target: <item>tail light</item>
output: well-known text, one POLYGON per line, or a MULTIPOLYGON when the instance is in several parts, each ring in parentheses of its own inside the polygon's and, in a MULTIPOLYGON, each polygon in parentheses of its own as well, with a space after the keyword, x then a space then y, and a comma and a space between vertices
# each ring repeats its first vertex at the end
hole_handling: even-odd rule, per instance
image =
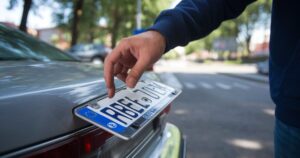
MULTIPOLYGON (((82 132, 66 140, 58 142, 36 151, 34 151, 22 157, 29 158, 56 158, 67 157, 78 158, 88 156, 97 155, 97 153, 102 145, 104 144, 106 140, 110 138, 112 135, 98 128, 91 130, 87 132, 82 132)), ((154 127, 156 123, 158 127, 162 123, 158 123, 166 116, 164 115, 168 114, 171 108, 171 104, 169 104, 160 114, 157 119, 158 122, 154 121, 154 127)))
POLYGON ((98 128, 88 132, 84 132, 84 134, 80 134, 64 141, 54 144, 25 156, 23 157, 30 158, 53 158, 70 157, 75 158, 84 157, 84 156, 97 154, 97 151, 98 153, 100 147, 104 144, 106 140, 112 136, 112 135, 98 128))
POLYGON ((164 113, 168 114, 170 112, 171 108, 171 104, 170 104, 163 110, 163 114, 164 113))

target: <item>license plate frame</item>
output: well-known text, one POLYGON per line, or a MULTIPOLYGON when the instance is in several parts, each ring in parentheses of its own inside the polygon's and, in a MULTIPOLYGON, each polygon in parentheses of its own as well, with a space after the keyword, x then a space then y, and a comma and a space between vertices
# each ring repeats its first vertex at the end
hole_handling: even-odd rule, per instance
POLYGON ((164 84, 155 81, 149 80, 142 80, 138 82, 136 87, 132 89, 124 87, 119 90, 115 95, 114 98, 110 99, 108 97, 100 98, 94 100, 74 109, 74 114, 78 117, 108 132, 122 139, 127 140, 131 139, 153 120, 159 114, 181 93, 180 89, 173 88, 164 84))

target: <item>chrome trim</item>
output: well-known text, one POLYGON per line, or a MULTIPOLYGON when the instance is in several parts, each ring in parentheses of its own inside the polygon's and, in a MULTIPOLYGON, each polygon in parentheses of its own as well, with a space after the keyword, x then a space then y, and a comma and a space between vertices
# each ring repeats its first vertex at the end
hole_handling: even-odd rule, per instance
POLYGON ((185 135, 183 135, 182 140, 183 141, 181 149, 182 149, 182 153, 181 156, 182 158, 186 158, 187 148, 187 136, 185 135))
MULTIPOLYGON (((164 129, 157 130, 151 137, 146 137, 144 141, 142 142, 133 150, 130 153, 126 158, 130 157, 151 157, 155 158, 162 157, 164 153, 164 149, 170 149, 170 143, 172 146, 172 143, 177 145, 174 149, 174 153, 176 153, 172 156, 176 156, 179 158, 185 158, 186 156, 186 139, 182 134, 180 130, 175 125, 168 123, 167 123, 164 129), (175 134, 174 132, 175 129, 175 134)), ((169 156, 171 155, 166 155, 169 156)))
POLYGON ((152 141, 155 136, 157 136, 157 134, 161 131, 159 130, 155 130, 157 131, 153 131, 148 135, 146 136, 144 140, 139 144, 141 145, 139 145, 128 154, 129 155, 125 157, 128 158, 136 157, 144 148, 145 147, 150 144, 148 143, 151 141, 152 141))
MULTIPOLYGON (((164 150, 166 150, 170 148, 171 147, 169 146, 174 147, 173 154, 174 154, 173 156, 181 157, 182 146, 184 142, 181 141, 183 141, 181 132, 180 131, 175 125, 168 123, 167 123, 162 136, 161 140, 154 150, 153 151, 151 156, 149 157, 159 157, 163 158, 164 150)), ((169 154, 168 156, 170 156, 169 154)))

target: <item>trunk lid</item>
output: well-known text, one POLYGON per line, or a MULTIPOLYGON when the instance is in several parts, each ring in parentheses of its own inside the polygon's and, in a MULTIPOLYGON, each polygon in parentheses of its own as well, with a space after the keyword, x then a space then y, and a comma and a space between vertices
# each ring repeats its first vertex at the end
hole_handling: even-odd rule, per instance
MULTIPOLYGON (((6 61, 0 63, 0 123, 1 127, 0 134, 0 141, 6 143, 0 143, 0 155, 15 149, 24 147, 60 136, 67 133, 89 126, 89 124, 79 119, 73 115, 72 111, 75 107, 95 98, 105 95, 106 91, 102 69, 91 65, 75 62, 52 62, 6 61)), ((116 85, 118 89, 124 85, 121 82, 116 80, 116 85)))

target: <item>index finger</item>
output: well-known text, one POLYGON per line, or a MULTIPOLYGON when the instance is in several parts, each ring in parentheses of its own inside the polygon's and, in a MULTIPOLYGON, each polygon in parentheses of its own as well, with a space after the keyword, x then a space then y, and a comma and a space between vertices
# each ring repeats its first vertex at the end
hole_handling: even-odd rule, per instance
POLYGON ((114 71, 114 66, 120 58, 121 56, 121 50, 120 46, 117 46, 106 58, 104 64, 104 77, 106 84, 106 85, 108 92, 108 96, 109 98, 113 97, 115 92, 114 78, 113 69, 114 71))

